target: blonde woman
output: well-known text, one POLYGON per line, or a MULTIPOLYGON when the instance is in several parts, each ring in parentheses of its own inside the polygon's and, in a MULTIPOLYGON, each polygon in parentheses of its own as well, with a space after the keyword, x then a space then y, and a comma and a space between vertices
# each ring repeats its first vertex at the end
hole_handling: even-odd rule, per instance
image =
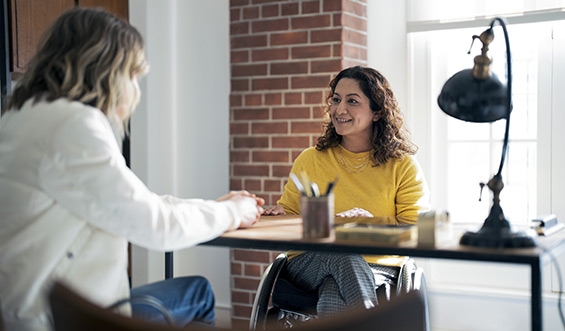
MULTIPOLYGON (((212 239, 225 231, 253 225, 261 214, 263 201, 246 192, 232 192, 216 201, 159 196, 149 190, 126 165, 118 146, 124 134, 123 125, 132 113, 139 99, 138 79, 147 71, 142 38, 138 31, 127 23, 101 10, 75 8, 60 16, 46 33, 24 76, 17 84, 8 104, 8 110, 0 120, 0 292, 2 316, 7 330, 44 330, 52 328, 47 296, 53 281, 62 281, 96 304, 107 306, 130 296, 127 271, 127 241, 149 249, 163 251, 185 248, 212 239)), ((182 277, 131 290, 134 295, 151 294, 163 302, 173 314, 178 326, 194 321, 214 324, 214 298, 209 284, 203 277, 182 277)), ((132 306, 134 315, 157 320, 158 313, 132 306)))

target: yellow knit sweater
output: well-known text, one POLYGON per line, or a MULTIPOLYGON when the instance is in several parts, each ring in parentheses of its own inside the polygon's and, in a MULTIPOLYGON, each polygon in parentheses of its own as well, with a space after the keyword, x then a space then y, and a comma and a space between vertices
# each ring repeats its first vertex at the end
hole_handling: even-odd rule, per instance
MULTIPOLYGON (((400 224, 413 224, 417 221, 419 212, 429 210, 429 195, 423 172, 416 159, 412 155, 407 155, 402 159, 391 159, 387 163, 374 167, 370 165, 355 174, 355 165, 360 166, 364 164, 363 159, 371 152, 354 153, 342 148, 331 148, 319 151, 312 147, 307 149, 300 154, 294 162, 291 172, 299 175, 303 170, 312 181, 318 184, 321 192, 325 192, 328 183, 339 176, 339 181, 333 191, 335 195, 335 214, 358 207, 368 211, 375 216, 391 216, 396 217, 400 224), (350 173, 345 169, 349 167, 350 173)), ((300 214, 300 193, 291 180, 285 186, 283 195, 277 203, 282 206, 287 214, 300 214)), ((405 258, 392 256, 363 256, 368 262, 390 265, 399 265, 405 258)), ((288 252, 289 259, 302 252, 288 252)))

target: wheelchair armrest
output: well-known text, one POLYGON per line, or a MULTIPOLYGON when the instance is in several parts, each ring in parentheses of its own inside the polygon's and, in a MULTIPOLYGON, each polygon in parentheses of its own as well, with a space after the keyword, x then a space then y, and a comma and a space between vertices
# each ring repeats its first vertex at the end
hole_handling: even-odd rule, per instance
POLYGON ((414 259, 407 259, 401 267, 399 273, 397 282, 396 295, 400 295, 403 294, 408 293, 414 289, 414 276, 416 272, 417 268, 414 259))
POLYGON ((429 317, 429 306, 427 296, 427 287, 424 272, 422 268, 417 267, 415 261, 412 259, 408 259, 402 266, 399 274, 396 295, 402 295, 414 291, 420 296, 424 305, 424 330, 430 330, 429 317))

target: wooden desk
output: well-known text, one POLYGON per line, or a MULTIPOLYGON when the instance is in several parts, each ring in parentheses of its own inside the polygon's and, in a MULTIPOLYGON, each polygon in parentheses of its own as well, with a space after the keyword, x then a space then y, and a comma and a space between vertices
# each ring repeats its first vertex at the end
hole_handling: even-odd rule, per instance
POLYGON ((308 240, 302 239, 302 229, 301 218, 294 216, 264 216, 254 227, 225 233, 224 235, 203 244, 236 248, 272 250, 280 251, 293 250, 305 250, 380 255, 405 255, 413 257, 418 257, 475 261, 484 261, 523 264, 529 265, 531 269, 531 320, 532 330, 542 331, 542 264, 548 261, 550 252, 556 254, 564 248, 565 231, 560 231, 548 237, 538 237, 538 247, 525 249, 499 249, 481 248, 462 246, 458 244, 459 235, 451 242, 435 247, 419 247, 416 242, 407 242, 398 245, 341 241, 337 241, 333 238, 314 240, 308 240))

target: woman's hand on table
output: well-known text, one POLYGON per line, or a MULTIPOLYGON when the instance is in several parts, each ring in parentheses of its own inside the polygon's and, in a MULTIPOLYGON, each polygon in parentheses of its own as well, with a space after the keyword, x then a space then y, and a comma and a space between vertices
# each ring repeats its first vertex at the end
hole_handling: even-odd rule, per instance
POLYGON ((275 205, 275 206, 264 207, 263 215, 268 215, 272 216, 279 215, 284 215, 286 214, 283 207, 279 205, 275 205))
POLYGON ((246 191, 232 191, 227 194, 215 200, 220 201, 230 200, 235 202, 241 212, 242 219, 239 228, 247 228, 252 226, 258 221, 260 217, 264 212, 262 207, 265 203, 264 199, 257 196, 246 191))

